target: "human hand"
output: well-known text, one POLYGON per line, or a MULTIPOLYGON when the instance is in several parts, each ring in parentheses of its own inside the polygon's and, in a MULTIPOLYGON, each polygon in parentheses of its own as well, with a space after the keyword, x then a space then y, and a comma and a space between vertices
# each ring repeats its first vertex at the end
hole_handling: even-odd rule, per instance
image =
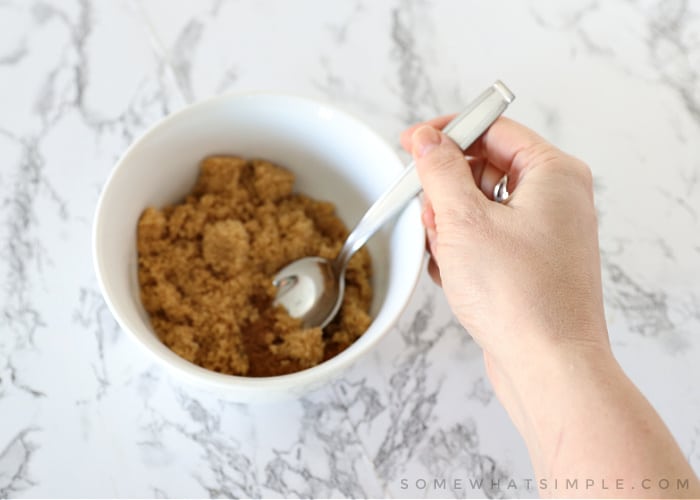
POLYGON ((532 356, 548 356, 554 350, 590 348, 599 352, 609 352, 603 306, 596 215, 593 199, 591 171, 583 162, 562 152, 528 129, 509 119, 501 118, 468 150, 469 162, 455 143, 439 131, 452 117, 442 117, 406 130, 400 139, 404 148, 413 153, 425 195, 423 216, 431 259, 428 270, 436 282, 441 283, 449 303, 457 318, 484 350, 489 374, 496 386, 500 377, 522 377, 524 363, 532 363, 532 356), (504 174, 508 174, 510 197, 506 205, 491 201, 494 186, 504 174))
MULTIPOLYGON (((692 497, 700 493, 700 484, 664 423, 615 362, 609 344, 603 306, 596 215, 594 204, 591 172, 585 164, 555 148, 530 130, 502 117, 467 151, 470 159, 445 135, 439 131, 452 117, 444 117, 410 128, 402 134, 402 145, 413 153, 425 196, 423 216, 431 258, 428 272, 441 285, 456 317, 483 348, 487 371, 496 393, 526 441, 538 478, 552 481, 574 477, 598 478, 611 484, 624 478, 627 489, 611 491, 605 487, 566 491, 566 496, 612 496, 692 497), (659 487, 633 491, 634 485, 665 477, 686 478, 686 489, 669 491, 659 487), (505 173, 509 176, 508 190, 512 193, 506 204, 492 202, 493 188, 505 173)), ((544 489, 541 494, 559 496, 556 490, 544 489)))
MULTIPOLYGON (((470 159, 440 130, 452 117, 442 117, 410 128, 401 135, 402 146, 413 154, 424 191, 423 222, 426 228, 430 275, 443 287, 449 305, 460 322, 483 349, 486 368, 494 390, 532 450, 551 448, 549 416, 561 419, 562 412, 552 394, 571 390, 573 382, 562 375, 573 357, 583 357, 583 368, 577 367, 578 377, 587 378, 599 370, 595 363, 611 360, 603 309, 597 229, 590 170, 582 162, 563 153, 530 130, 506 118, 499 118, 467 152, 470 159), (503 204, 492 201, 494 185, 507 173, 510 198, 503 204), (546 385, 551 381, 567 381, 559 386, 546 385)), ((546 454, 531 453, 538 474, 550 469, 546 454)))

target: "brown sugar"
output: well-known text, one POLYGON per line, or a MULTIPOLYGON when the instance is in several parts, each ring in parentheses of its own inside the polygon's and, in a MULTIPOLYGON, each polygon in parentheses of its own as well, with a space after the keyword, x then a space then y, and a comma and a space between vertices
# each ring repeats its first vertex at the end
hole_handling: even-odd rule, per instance
POLYGON ((340 313, 323 331, 319 328, 305 329, 282 308, 271 306, 275 293, 272 277, 278 270, 293 260, 312 255, 333 258, 338 254, 348 230, 336 215, 334 205, 293 192, 294 177, 292 173, 267 161, 225 156, 212 156, 201 161, 199 178, 192 192, 183 202, 160 209, 148 208, 142 213, 138 225, 138 274, 142 302, 161 341, 181 357, 210 370, 233 375, 268 376, 285 374, 311 367, 343 351, 367 329, 371 320, 368 312, 372 296, 370 283, 371 265, 369 255, 364 248, 351 259, 346 276, 346 292, 340 313))

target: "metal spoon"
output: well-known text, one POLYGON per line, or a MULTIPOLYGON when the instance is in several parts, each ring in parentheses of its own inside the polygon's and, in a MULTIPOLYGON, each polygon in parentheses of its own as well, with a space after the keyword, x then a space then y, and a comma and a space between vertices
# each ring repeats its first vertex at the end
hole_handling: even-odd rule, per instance
MULTIPOLYGON (((395 182, 369 209, 347 238, 337 257, 332 261, 319 257, 307 257, 294 261, 279 271, 274 278, 273 284, 278 288, 274 304, 279 304, 286 308, 291 317, 300 318, 305 327, 325 327, 335 316, 341 307, 345 285, 345 272, 349 261, 355 252, 361 248, 374 233, 400 211, 422 189, 413 161, 395 182)), ((514 95, 501 81, 496 81, 493 85, 476 98, 468 107, 442 130, 464 150, 470 146, 502 113, 514 99, 514 95)), ((498 183, 502 188, 493 191, 506 194, 504 180, 498 183)))

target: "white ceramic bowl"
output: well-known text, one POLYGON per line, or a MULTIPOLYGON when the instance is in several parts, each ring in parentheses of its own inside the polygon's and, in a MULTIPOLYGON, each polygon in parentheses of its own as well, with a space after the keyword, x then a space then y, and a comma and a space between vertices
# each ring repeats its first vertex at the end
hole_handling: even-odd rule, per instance
POLYGON ((291 169, 297 176, 295 189, 316 198, 335 202, 339 216, 352 228, 368 207, 401 172, 403 165, 390 146, 360 121, 325 104, 297 97, 256 93, 226 95, 196 104, 166 118, 148 131, 130 147, 118 162, 104 188, 97 207, 93 231, 94 262, 100 287, 108 305, 121 327, 168 369, 227 399, 244 402, 264 401, 298 396, 327 382, 369 351, 391 328, 405 307, 415 287, 423 263, 424 237, 418 201, 412 202, 395 222, 376 234, 368 244, 373 261, 374 300, 371 311, 373 320, 368 330, 348 349, 318 366, 289 375, 261 378, 230 376, 203 369, 179 357, 158 340, 140 301, 137 273, 136 229, 139 216, 147 206, 160 206, 182 200, 195 184, 200 159, 210 154, 230 154, 267 159, 291 169))

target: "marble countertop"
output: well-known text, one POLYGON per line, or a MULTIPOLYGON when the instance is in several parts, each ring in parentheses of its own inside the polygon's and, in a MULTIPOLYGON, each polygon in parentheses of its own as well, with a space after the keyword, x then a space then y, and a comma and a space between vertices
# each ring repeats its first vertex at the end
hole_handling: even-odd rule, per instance
POLYGON ((272 89, 324 99, 359 116, 399 149, 398 132, 413 122, 455 110, 499 77, 519 96, 507 113, 589 163, 595 174, 607 316, 612 344, 622 366, 662 415, 696 471, 700 468, 700 4, 687 1, 408 1, 189 1, 5 0, 0 3, 0 403, 0 497, 181 497, 185 496, 420 497, 537 496, 525 481, 533 476, 524 444, 493 394, 478 347, 452 317, 440 290, 423 276, 408 308, 392 333, 339 381, 298 401, 259 406, 234 404, 192 389, 166 373, 117 326, 98 291, 91 258, 91 223, 98 195, 117 157, 147 126, 188 103, 230 90, 272 89), (447 478, 446 488, 435 487, 433 479, 447 478), (482 489, 468 482, 483 477, 482 489))

